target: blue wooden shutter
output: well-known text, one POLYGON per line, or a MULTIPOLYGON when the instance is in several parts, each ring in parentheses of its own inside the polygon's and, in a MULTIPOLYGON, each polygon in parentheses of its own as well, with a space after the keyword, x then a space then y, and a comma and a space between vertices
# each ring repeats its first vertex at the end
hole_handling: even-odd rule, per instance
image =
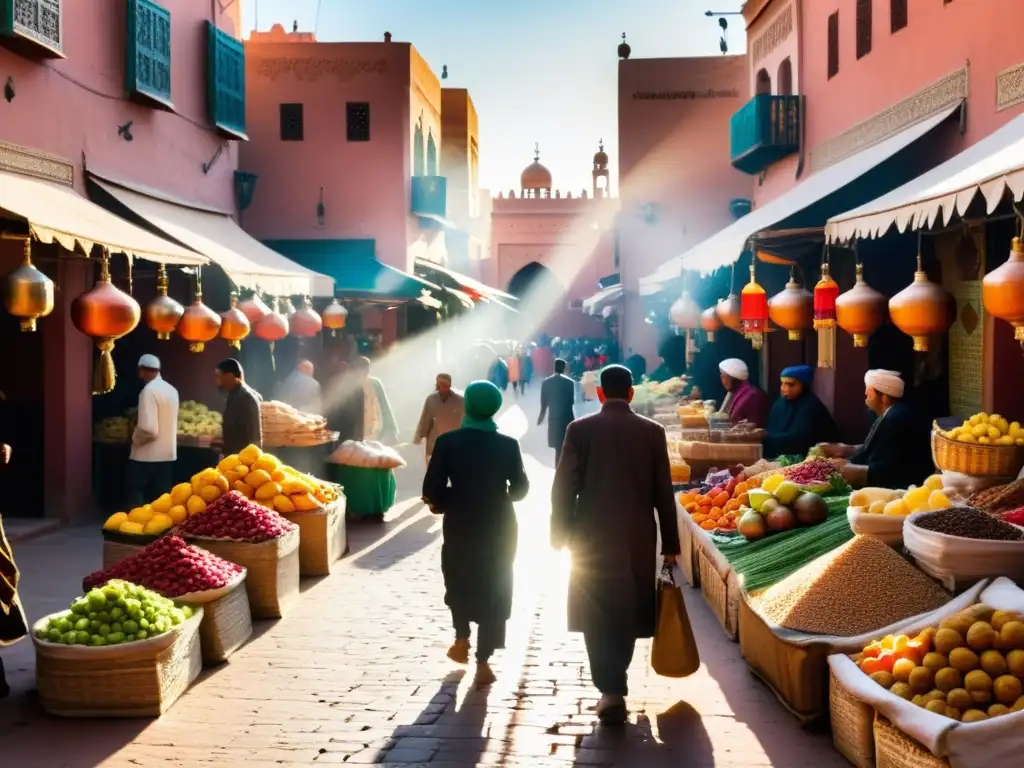
POLYGON ((207 22, 208 33, 207 70, 207 95, 209 118, 220 131, 230 138, 246 140, 245 74, 245 57, 243 43, 218 29, 213 23, 207 22))
POLYGON ((172 106, 171 81, 171 33, 170 12, 150 0, 128 0, 126 63, 126 87, 129 94, 137 99, 167 107, 172 106))

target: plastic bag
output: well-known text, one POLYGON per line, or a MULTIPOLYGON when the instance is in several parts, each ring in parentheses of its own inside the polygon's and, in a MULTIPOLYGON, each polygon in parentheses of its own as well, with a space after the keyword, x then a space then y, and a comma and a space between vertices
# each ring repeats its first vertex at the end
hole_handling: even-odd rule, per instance
POLYGON ((655 673, 663 677, 682 678, 693 674, 700 666, 699 654, 687 613, 681 589, 676 584, 671 567, 665 566, 658 584, 656 629, 651 652, 651 666, 655 673))
POLYGON ((1004 576, 1014 581, 1024 581, 1024 541, 1005 541, 973 539, 949 535, 919 528, 912 522, 923 513, 917 513, 906 517, 903 530, 904 545, 922 571, 941 582, 947 589, 955 590, 957 585, 985 578, 1004 576))

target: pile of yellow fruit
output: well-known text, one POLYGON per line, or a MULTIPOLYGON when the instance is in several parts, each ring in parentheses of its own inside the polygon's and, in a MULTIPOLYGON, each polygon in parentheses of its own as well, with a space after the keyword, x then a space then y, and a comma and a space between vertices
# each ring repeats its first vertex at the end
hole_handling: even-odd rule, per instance
POLYGON ((282 514, 314 510, 338 499, 337 489, 282 463, 274 456, 251 444, 237 454, 227 456, 214 468, 205 469, 193 476, 190 482, 179 484, 152 502, 127 512, 118 512, 110 516, 104 524, 104 530, 137 535, 159 535, 190 517, 204 512, 209 504, 231 489, 268 508, 282 514))
POLYGON ((850 498, 850 507, 872 514, 881 514, 905 517, 916 512, 941 510, 954 506, 950 496, 952 492, 944 489, 941 475, 936 474, 929 477, 921 487, 911 486, 906 491, 881 488, 864 488, 854 491, 850 498))
POLYGON ((962 425, 951 430, 939 432, 946 438, 966 443, 1007 446, 1024 446, 1024 429, 1019 422, 1015 421, 1011 423, 998 414, 992 414, 978 413, 965 420, 962 425))

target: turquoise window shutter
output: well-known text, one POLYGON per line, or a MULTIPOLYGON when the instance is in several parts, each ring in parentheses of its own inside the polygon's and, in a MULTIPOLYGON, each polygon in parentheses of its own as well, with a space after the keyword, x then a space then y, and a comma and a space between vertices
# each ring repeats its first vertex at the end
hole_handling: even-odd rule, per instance
POLYGON ((171 26, 170 11, 149 0, 128 0, 127 6, 126 89, 132 97, 145 102, 155 102, 155 106, 172 107, 171 77, 171 26))
POLYGON ((243 44, 217 28, 213 23, 207 21, 208 37, 207 64, 207 95, 209 118, 219 131, 229 138, 246 141, 245 78, 245 57, 243 44))

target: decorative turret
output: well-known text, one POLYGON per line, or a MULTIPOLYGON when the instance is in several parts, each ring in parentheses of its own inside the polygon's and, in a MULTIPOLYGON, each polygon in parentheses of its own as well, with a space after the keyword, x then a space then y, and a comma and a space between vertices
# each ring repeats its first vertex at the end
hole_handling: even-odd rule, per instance
POLYGON ((618 57, 623 60, 629 60, 631 53, 631 48, 626 41, 626 33, 622 33, 622 42, 618 46, 618 57))

